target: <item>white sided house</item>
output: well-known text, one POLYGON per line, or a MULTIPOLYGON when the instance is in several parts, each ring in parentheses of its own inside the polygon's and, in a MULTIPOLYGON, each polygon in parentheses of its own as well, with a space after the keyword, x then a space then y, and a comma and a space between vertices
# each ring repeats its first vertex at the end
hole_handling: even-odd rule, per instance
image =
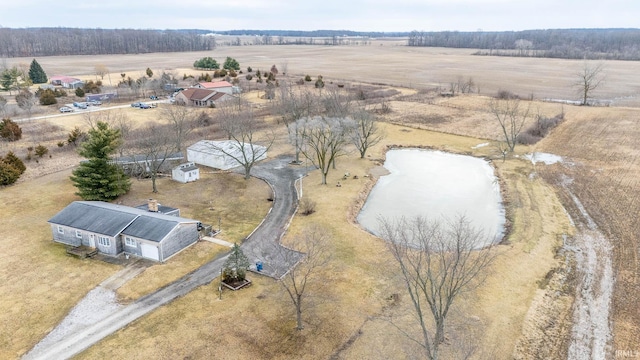
POLYGON ((266 147, 260 145, 244 143, 244 155, 240 144, 234 141, 222 141, 202 140, 187 148, 187 157, 188 161, 201 165, 223 170, 226 170, 243 165, 233 158, 241 159, 245 156, 251 160, 255 155, 255 161, 264 160, 267 156, 267 151, 266 147))
POLYGON ((48 221, 51 226, 54 241, 74 247, 84 246, 95 249, 100 253, 112 256, 117 256, 123 253, 161 262, 166 260, 180 251, 196 242, 199 238, 199 231, 202 225, 198 221, 160 213, 157 202, 150 201, 148 210, 97 201, 75 201, 67 206, 48 221))
POLYGON ((187 162, 189 163, 184 163, 177 166, 172 169, 172 179, 181 183, 186 183, 195 181, 199 179, 199 168, 192 162, 187 162))

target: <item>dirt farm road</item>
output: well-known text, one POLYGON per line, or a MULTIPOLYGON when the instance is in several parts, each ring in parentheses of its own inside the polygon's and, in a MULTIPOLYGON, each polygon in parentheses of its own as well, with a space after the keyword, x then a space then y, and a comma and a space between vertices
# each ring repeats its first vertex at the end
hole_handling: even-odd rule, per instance
MULTIPOLYGON (((296 181, 305 174, 307 169, 303 166, 297 167, 288 165, 290 158, 280 157, 263 163, 255 164, 251 174, 268 182, 274 192, 274 200, 272 208, 263 221, 241 246, 243 250, 250 260, 264 262, 263 274, 279 278, 304 255, 279 246, 279 242, 296 210, 297 202, 296 181), (282 259, 287 259, 288 263, 282 263, 282 259)), ((61 340, 50 346, 42 349, 35 349, 25 355, 22 359, 67 359, 76 355, 137 319, 203 285, 208 284, 218 276, 227 257, 226 255, 209 262, 178 280, 161 289, 117 310, 102 320, 66 336, 61 340)))

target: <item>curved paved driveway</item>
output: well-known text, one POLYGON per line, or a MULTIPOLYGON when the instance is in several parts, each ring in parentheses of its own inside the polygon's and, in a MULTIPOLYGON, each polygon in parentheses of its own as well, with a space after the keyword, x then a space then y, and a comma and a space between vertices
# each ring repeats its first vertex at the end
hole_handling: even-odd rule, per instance
MULTIPOLYGON (((259 226, 241 246, 251 260, 261 260, 264 264, 264 274, 279 278, 302 258, 303 254, 283 248, 278 244, 297 206, 297 196, 294 184, 297 179, 306 173, 306 168, 288 166, 289 157, 280 157, 254 166, 251 174, 267 181, 275 191, 274 203, 271 211, 259 226)), ((159 307, 187 294, 193 290, 212 281, 219 275, 227 256, 223 256, 209 262, 178 280, 155 292, 139 299, 133 303, 118 310, 101 321, 68 335, 64 339, 49 347, 26 354, 22 359, 67 359, 83 351, 99 341, 159 307)))

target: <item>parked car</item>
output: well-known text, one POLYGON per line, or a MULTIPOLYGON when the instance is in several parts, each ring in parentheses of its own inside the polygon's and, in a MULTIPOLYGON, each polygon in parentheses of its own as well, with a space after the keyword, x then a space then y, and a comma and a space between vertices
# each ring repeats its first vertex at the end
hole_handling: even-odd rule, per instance
POLYGON ((140 103, 139 108, 142 109, 148 109, 152 107, 148 104, 144 103, 140 103))
POLYGON ((139 102, 135 102, 131 104, 131 106, 136 108, 140 108, 143 103, 139 102))
POLYGON ((102 105, 102 102, 101 101, 93 100, 94 101, 89 101, 88 104, 92 106, 97 106, 102 105))
POLYGON ((150 98, 152 100, 158 100, 158 97, 155 95, 151 95, 150 98))
POLYGON ((59 111, 62 113, 72 112, 74 111, 73 108, 66 106, 64 106, 59 109, 59 111))
POLYGON ((87 104, 83 102, 79 102, 81 103, 74 103, 74 107, 75 106, 80 109, 87 109, 87 104))

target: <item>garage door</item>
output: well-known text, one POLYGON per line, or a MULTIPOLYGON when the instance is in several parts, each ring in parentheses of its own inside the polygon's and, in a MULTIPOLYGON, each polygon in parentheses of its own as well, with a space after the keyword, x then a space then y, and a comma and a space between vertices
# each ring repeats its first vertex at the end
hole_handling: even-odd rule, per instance
POLYGON ((142 257, 154 260, 159 261, 159 257, 158 248, 155 246, 143 243, 141 243, 141 251, 142 257))

